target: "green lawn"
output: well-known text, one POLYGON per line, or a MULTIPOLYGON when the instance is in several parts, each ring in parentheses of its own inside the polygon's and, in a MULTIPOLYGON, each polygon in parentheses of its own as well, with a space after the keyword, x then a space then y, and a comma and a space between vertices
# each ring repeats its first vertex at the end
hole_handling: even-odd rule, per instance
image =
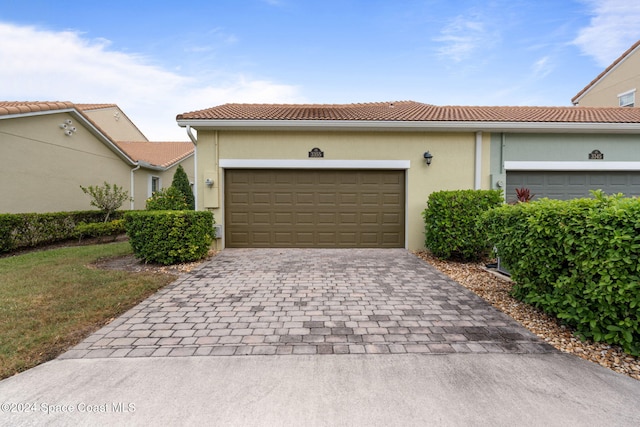
POLYGON ((164 274, 98 270, 87 266, 100 258, 131 254, 131 248, 128 242, 108 244, 61 248, 28 253, 10 257, 0 258, 0 379, 30 368, 55 357, 159 289, 174 280, 175 276, 164 274))

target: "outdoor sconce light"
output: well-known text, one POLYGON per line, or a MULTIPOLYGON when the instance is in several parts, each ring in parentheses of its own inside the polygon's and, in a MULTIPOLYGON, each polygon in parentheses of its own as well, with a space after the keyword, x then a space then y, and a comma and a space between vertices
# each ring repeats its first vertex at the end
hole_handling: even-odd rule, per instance
POLYGON ((214 181, 209 178, 208 177, 205 181, 205 183, 208 187, 212 187, 214 185, 214 181))
POLYGON ((72 126, 72 121, 70 120, 66 120, 66 121, 58 126, 62 129, 67 136, 71 136, 77 131, 76 127, 72 126))
POLYGON ((433 155, 428 151, 426 152, 425 152, 423 156, 425 160, 427 166, 429 166, 431 164, 433 157, 433 155))

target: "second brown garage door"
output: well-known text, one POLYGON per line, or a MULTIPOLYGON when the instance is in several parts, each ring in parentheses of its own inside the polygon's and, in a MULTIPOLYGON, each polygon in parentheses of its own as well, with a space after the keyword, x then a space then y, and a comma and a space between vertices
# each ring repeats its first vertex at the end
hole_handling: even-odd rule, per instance
POLYGON ((390 170, 225 170, 225 245, 229 247, 404 247, 405 221, 405 182, 404 171, 390 170))

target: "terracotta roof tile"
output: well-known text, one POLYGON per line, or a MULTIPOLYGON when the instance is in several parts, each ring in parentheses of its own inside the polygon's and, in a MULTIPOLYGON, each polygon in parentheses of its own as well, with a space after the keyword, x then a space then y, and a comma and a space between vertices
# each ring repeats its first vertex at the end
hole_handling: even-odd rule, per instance
POLYGON ((79 110, 88 111, 101 109, 117 107, 117 105, 115 104, 74 104, 79 110))
POLYGON ((166 168, 187 157, 194 152, 194 145, 190 142, 146 142, 136 141, 132 142, 126 141, 119 141, 115 144, 130 156, 136 161, 142 161, 152 165, 166 168))
POLYGON ((602 78, 607 74, 620 63, 630 54, 637 48, 640 46, 640 40, 639 40, 633 45, 619 57, 610 65, 579 92, 570 100, 573 104, 577 103, 578 99, 589 90, 602 78))
POLYGON ((355 104, 227 104, 207 109, 178 115, 177 120, 306 120, 385 121, 426 121, 430 122, 447 121, 509 122, 605 123, 640 123, 640 108, 602 107, 553 107, 493 106, 438 106, 409 101, 355 104))
POLYGON ((26 114, 36 112, 74 109, 86 120, 90 123, 112 143, 128 156, 132 161, 142 161, 158 167, 166 168, 187 157, 194 152, 194 145, 190 142, 148 142, 144 141, 128 142, 115 141, 83 112, 97 109, 117 107, 117 104, 76 104, 69 102, 42 102, 36 101, 14 102, 0 101, 0 115, 26 114))
POLYGON ((52 102, 30 101, 19 102, 21 101, 12 102, 0 101, 0 115, 5 115, 22 114, 45 111, 50 111, 74 108, 74 104, 70 102, 52 102))

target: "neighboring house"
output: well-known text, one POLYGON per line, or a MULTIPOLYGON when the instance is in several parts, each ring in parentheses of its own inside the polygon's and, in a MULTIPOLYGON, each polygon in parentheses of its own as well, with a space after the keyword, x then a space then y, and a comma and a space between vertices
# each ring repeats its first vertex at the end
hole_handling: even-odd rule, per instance
MULTIPOLYGON (((573 183, 573 171, 599 176, 603 172, 614 185, 620 172, 626 173, 624 189, 640 195, 640 152, 637 148, 640 134, 640 110, 632 108, 528 107, 442 107, 409 101, 343 105, 288 105, 230 104, 178 115, 177 120, 196 144, 197 172, 195 181, 197 208, 212 210, 223 230, 219 247, 393 247, 420 249, 424 244, 424 223, 421 215, 432 192, 442 190, 506 188, 507 193, 525 177, 527 185, 538 182, 553 184, 557 170, 570 175, 564 180, 573 183), (424 159, 427 152, 433 157, 429 166, 424 159)), ((591 184, 587 183, 580 189, 588 192, 591 184)))
POLYGON ((601 107, 608 106, 633 107, 637 106, 640 100, 636 100, 636 91, 640 86, 640 41, 638 41, 625 52, 584 88, 571 100, 574 105, 585 106, 596 106, 601 107))
POLYGON ((133 202, 124 204, 123 209, 144 209, 146 201, 153 191, 170 185, 177 165, 182 164, 190 179, 194 178, 193 146, 192 142, 149 142, 144 136, 116 105, 109 104, 91 105, 66 102, 0 102, 0 213, 45 212, 84 210, 90 209, 90 198, 81 191, 80 186, 101 185, 105 182, 122 186, 134 198, 133 202))

